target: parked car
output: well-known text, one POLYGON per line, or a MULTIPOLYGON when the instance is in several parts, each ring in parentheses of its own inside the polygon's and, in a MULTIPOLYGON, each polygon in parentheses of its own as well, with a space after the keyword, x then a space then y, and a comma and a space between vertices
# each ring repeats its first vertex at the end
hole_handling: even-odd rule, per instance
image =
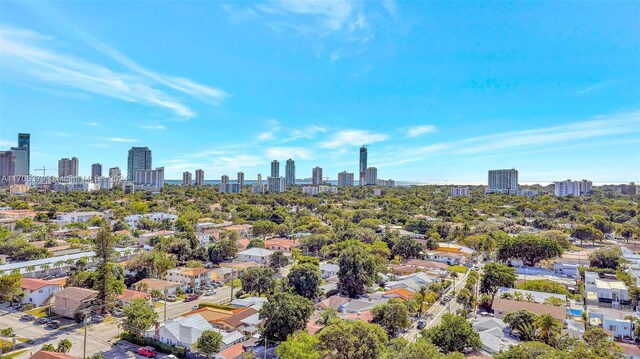
POLYGON ((103 322, 105 318, 103 317, 105 316, 97 315, 92 315, 91 317, 91 321, 98 323, 103 322))
POLYGON ((112 313, 113 316, 120 317, 124 314, 122 309, 117 308, 113 310, 112 313))
POLYGON ((156 352, 155 348, 147 346, 148 347, 141 347, 136 350, 137 354, 144 356, 148 358, 152 358, 157 354, 157 350, 156 352))
POLYGON ((210 296, 216 294, 216 291, 212 289, 209 289, 204 292, 205 297, 206 296, 210 296))
POLYGON ((175 295, 168 295, 166 298, 167 301, 171 302, 175 302, 177 300, 177 296, 175 295))
POLYGON ((46 324, 50 321, 46 318, 44 317, 40 317, 35 319, 34 324, 46 324))
POLYGON ((161 359, 178 359, 175 355, 171 354, 165 356, 161 359))
POLYGON ((54 320, 50 321, 49 322, 46 326, 47 328, 54 329, 58 329, 61 325, 60 321, 54 320))
POLYGON ((192 310, 197 310, 201 307, 198 305, 194 305, 192 308, 192 310))
POLYGON ((187 302, 193 301, 199 298, 200 297, 196 294, 191 294, 193 295, 190 295, 186 297, 185 297, 184 301, 187 302))
POLYGON ((423 330, 426 326, 426 322, 423 320, 419 320, 417 324, 417 329, 423 330))
POLYGON ((21 316, 20 320, 25 321, 31 321, 35 319, 35 316, 31 314, 26 314, 21 316))

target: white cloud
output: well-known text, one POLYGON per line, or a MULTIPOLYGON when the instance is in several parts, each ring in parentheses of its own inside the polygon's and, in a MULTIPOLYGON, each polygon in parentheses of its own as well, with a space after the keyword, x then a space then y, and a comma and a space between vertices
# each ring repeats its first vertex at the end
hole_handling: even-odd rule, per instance
POLYGON ((127 66, 133 73, 118 72, 97 64, 75 57, 62 54, 50 49, 51 41, 44 42, 50 38, 28 30, 2 26, 0 30, 0 59, 6 69, 10 69, 12 73, 34 81, 43 82, 50 86, 54 86, 97 94, 129 102, 166 109, 183 118, 196 117, 195 112, 182 100, 168 93, 167 90, 177 91, 202 101, 217 105, 227 96, 224 91, 199 84, 187 79, 154 73, 143 68, 116 51, 96 41, 88 42, 103 53, 127 66))
POLYGON ((140 128, 152 130, 165 130, 166 128, 166 126, 161 124, 157 124, 155 125, 146 125, 140 126, 140 128))
POLYGON ((422 125, 413 127, 407 129, 406 136, 408 138, 413 138, 418 137, 425 134, 432 133, 437 131, 436 127, 432 125, 422 125))
POLYGON ((388 136, 384 134, 372 133, 362 130, 344 130, 338 132, 331 140, 320 142, 319 146, 323 148, 337 148, 347 146, 360 146, 364 144, 370 144, 387 140, 388 136))
POLYGON ((92 127, 96 127, 100 126, 100 123, 96 122, 82 122, 82 124, 88 126, 92 127))
POLYGON ((315 125, 310 125, 306 127, 299 129, 292 129, 290 132, 290 136, 283 142, 289 142, 294 141, 300 139, 310 139, 314 138, 319 133, 324 133, 328 131, 327 128, 315 125))
POLYGON ((261 133, 260 133, 257 138, 258 140, 263 141, 269 141, 275 139, 275 136, 273 131, 266 131, 261 133))
POLYGON ((137 141, 136 139, 119 137, 110 137, 108 138, 103 138, 104 140, 112 142, 123 143, 132 143, 137 141))
POLYGON ((304 160, 313 158, 312 152, 307 149, 302 147, 273 147, 267 149, 266 152, 267 157, 273 159, 291 158, 294 159, 302 159, 304 160))

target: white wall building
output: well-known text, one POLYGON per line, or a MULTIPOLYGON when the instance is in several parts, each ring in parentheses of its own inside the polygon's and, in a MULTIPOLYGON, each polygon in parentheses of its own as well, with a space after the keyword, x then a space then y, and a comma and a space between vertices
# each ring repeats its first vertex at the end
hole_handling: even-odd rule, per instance
POLYGON ((27 278, 22 278, 21 288, 25 294, 22 303, 27 304, 32 304, 37 307, 41 306, 55 293, 63 289, 63 284, 39 279, 27 278))
POLYGON ((150 169, 141 169, 136 171, 134 181, 136 188, 143 189, 159 189, 163 188, 164 184, 164 167, 159 167, 154 170, 150 169))
POLYGON ((459 187, 451 187, 450 194, 450 196, 456 197, 460 197, 469 196, 469 187, 463 187, 457 186, 459 187))
POLYGON ((60 222, 60 224, 79 223, 86 223, 92 218, 96 216, 101 218, 105 218, 105 215, 101 212, 89 211, 91 212, 71 212, 63 214, 58 214, 57 218, 60 222))
POLYGON ((517 194, 518 186, 518 171, 514 169, 503 169, 499 170, 492 170, 488 171, 488 187, 486 190, 487 193, 496 193, 513 194, 517 194))
POLYGON ((268 191, 271 192, 277 192, 275 193, 284 192, 285 190, 285 185, 286 185, 284 177, 268 177, 267 179, 268 187, 268 191))
POLYGON ((247 262, 252 261, 264 265, 268 265, 270 262, 270 258, 273 252, 269 250, 261 248, 256 248, 254 247, 238 253, 238 260, 243 262, 247 262))
POLYGON ((172 223, 176 221, 178 217, 177 215, 159 212, 156 213, 140 214, 128 216, 124 218, 125 222, 132 228, 136 228, 139 220, 145 217, 155 222, 161 222, 166 219, 172 223))

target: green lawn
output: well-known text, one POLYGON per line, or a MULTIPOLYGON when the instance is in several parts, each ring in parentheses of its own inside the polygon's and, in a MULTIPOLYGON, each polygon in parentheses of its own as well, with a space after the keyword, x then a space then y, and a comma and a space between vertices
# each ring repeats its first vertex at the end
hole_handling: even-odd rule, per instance
POLYGON ((12 359, 26 352, 27 350, 28 349, 23 349, 10 354, 3 354, 2 357, 4 359, 12 359))
POLYGON ((40 307, 32 310, 26 312, 26 313, 34 315, 36 317, 45 317, 49 314, 47 314, 48 307, 40 307))
POLYGON ((461 273, 463 274, 467 272, 467 268, 465 266, 457 265, 453 265, 448 267, 448 270, 454 272, 461 273))

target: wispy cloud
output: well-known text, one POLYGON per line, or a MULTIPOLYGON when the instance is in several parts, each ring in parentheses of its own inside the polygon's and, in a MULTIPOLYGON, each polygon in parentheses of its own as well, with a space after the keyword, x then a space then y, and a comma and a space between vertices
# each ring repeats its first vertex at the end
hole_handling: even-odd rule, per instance
POLYGON ((432 125, 422 125, 418 126, 412 127, 406 130, 406 137, 409 138, 413 138, 421 136, 425 134, 432 133, 437 131, 436 127, 432 125))
POLYGON ((604 87, 607 84, 604 82, 600 82, 586 87, 577 91, 577 93, 581 95, 589 93, 600 88, 604 87))
POLYGON ((167 90, 175 91, 217 106, 227 95, 224 91, 199 84, 187 79, 160 74, 144 69, 118 52, 96 41, 89 42, 93 47, 128 67, 133 72, 127 73, 115 71, 104 66, 76 57, 58 52, 52 48, 53 42, 50 37, 25 29, 0 26, 0 58, 4 67, 29 80, 45 83, 49 86, 55 86, 77 90, 109 97, 129 102, 166 109, 183 118, 195 117, 196 113, 181 99, 170 94, 167 90))
POLYGON ((266 150, 266 154, 268 158, 276 159, 283 158, 301 159, 305 160, 313 158, 312 152, 305 148, 301 147, 273 147, 266 150))
POLYGON ((95 127, 96 127, 100 126, 100 123, 96 122, 82 122, 80 123, 86 126, 95 127))
POLYGON ((103 140, 119 143, 131 143, 139 141, 137 139, 118 137, 110 137, 108 138, 103 138, 103 140))
POLYGON ((377 133, 373 133, 363 130, 343 130, 335 134, 332 139, 318 143, 321 148, 336 148, 348 146, 359 146, 363 144, 370 144, 387 140, 388 136, 384 134, 377 133))
POLYGON ((166 128, 166 126, 161 124, 157 124, 153 125, 144 125, 139 127, 143 129, 156 130, 165 130, 166 128))

